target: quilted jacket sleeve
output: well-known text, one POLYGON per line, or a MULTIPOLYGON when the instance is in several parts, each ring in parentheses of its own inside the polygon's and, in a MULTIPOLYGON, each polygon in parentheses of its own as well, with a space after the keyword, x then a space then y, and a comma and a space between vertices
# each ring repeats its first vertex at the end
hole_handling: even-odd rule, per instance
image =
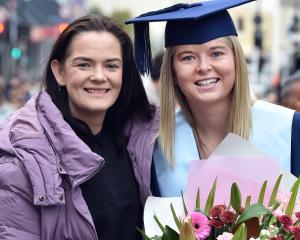
POLYGON ((0 159, 0 239, 7 240, 19 239, 26 240, 35 240, 40 239, 40 212, 39 207, 33 205, 32 188, 29 178, 18 161, 13 158, 5 157, 1 156, 0 159))

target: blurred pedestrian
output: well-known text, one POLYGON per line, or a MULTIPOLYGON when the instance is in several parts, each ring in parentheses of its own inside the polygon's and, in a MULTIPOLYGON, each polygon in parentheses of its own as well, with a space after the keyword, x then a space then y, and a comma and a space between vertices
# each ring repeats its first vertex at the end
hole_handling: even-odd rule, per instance
POLYGON ((265 101, 275 104, 279 104, 279 89, 276 87, 271 86, 267 87, 267 88, 263 94, 263 98, 261 98, 265 101))
POLYGON ((298 71, 286 79, 283 84, 281 88, 280 98, 281 100, 281 105, 286 107, 297 111, 300 112, 300 71, 298 71))
POLYGON ((29 90, 28 88, 28 84, 19 77, 17 76, 13 76, 10 80, 8 86, 7 92, 8 100, 15 110, 19 109, 20 108, 29 100, 30 96, 29 90))
POLYGON ((140 76, 134 61, 132 43, 129 36, 112 20, 106 17, 94 16, 85 16, 74 21, 62 32, 54 45, 45 69, 45 91, 41 91, 36 97, 31 98, 27 104, 1 125, 0 137, 0 239, 99 239, 108 240, 124 238, 132 240, 141 238, 135 227, 142 225, 143 205, 150 192, 150 171, 154 138, 158 128, 158 118, 154 107, 149 104, 140 76))
POLYGON ((15 110, 11 104, 7 101, 5 93, 6 89, 6 84, 4 78, 0 76, 0 122, 2 121, 8 116, 15 110))
POLYGON ((211 0, 193 4, 179 4, 145 14, 128 21, 135 24, 135 39, 140 40, 136 43, 137 61, 141 72, 146 72, 149 68, 150 39, 145 38, 149 22, 167 21, 165 31, 165 44, 166 48, 160 77, 161 85, 160 91, 161 97, 161 117, 158 143, 155 148, 154 155, 154 163, 160 192, 162 196, 170 197, 179 196, 185 191, 191 160, 200 159, 208 159, 228 133, 234 133, 245 139, 249 139, 255 146, 266 154, 276 159, 281 168, 298 176, 300 172, 300 114, 289 109, 262 101, 256 101, 253 105, 250 94, 247 65, 237 34, 234 24, 227 9, 247 3, 252 0, 211 0), (181 111, 176 111, 176 98, 180 106, 181 111))

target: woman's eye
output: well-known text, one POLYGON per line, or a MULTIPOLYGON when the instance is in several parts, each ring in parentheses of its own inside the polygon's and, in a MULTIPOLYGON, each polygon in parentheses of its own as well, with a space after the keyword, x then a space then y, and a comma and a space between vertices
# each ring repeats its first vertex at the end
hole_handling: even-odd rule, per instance
POLYGON ((191 61, 195 59, 195 57, 191 55, 187 56, 185 56, 181 59, 184 61, 191 61))
POLYGON ((115 70, 121 68, 121 66, 117 64, 110 63, 106 65, 106 68, 110 70, 115 70))
POLYGON ((81 63, 77 64, 77 68, 78 66, 79 68, 84 70, 89 68, 90 66, 90 64, 86 63, 81 63))
POLYGON ((213 52, 212 55, 214 57, 219 57, 223 55, 223 53, 221 52, 213 52))

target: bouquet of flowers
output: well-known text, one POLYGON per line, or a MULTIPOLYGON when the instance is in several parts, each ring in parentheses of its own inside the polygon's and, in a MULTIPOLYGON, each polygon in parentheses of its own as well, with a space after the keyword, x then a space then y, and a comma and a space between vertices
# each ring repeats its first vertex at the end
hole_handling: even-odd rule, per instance
POLYGON ((251 196, 247 196, 242 206, 243 201, 239 186, 234 182, 231 187, 230 200, 229 205, 221 204, 214 205, 215 194, 217 186, 217 180, 215 180, 208 195, 204 209, 200 209, 200 194, 198 189, 194 211, 188 212, 183 195, 182 196, 182 201, 184 212, 184 216, 178 216, 175 211, 171 202, 170 206, 170 210, 177 227, 176 229, 163 225, 154 213, 154 219, 162 232, 161 236, 148 237, 145 232, 138 228, 145 240, 202 240, 206 239, 210 240, 214 239, 221 240, 268 240, 300 240, 300 212, 297 212, 296 207, 300 178, 296 180, 288 194, 279 192, 279 187, 283 175, 280 175, 274 185, 270 198, 265 200, 267 181, 262 184, 257 202, 251 205, 251 196), (267 200, 268 204, 264 204, 267 200))

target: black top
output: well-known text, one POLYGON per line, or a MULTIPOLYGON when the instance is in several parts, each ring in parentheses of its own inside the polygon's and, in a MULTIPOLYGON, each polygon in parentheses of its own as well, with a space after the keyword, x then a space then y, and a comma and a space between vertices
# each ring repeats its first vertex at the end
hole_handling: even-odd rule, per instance
POLYGON ((143 210, 140 200, 138 187, 127 150, 127 142, 124 135, 121 146, 114 141, 105 130, 94 136, 86 124, 78 120, 72 120, 68 119, 68 121, 75 132, 91 149, 91 150, 104 158, 105 162, 104 166, 91 178, 80 185, 83 195, 93 219, 99 239, 104 240, 126 239, 131 240, 142 239, 141 235, 137 232, 136 227, 141 227, 143 210))

